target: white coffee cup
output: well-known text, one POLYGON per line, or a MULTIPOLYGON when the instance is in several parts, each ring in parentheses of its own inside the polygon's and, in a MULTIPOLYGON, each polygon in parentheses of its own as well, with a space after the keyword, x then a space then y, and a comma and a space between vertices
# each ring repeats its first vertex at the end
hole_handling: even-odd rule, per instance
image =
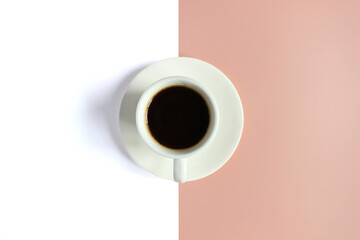
POLYGON ((218 128, 219 119, 218 110, 215 100, 207 90, 193 79, 182 76, 172 76, 157 81, 147 88, 142 94, 137 105, 136 114, 136 123, 139 134, 148 146, 157 153, 174 161, 174 165, 173 169, 174 179, 177 182, 186 182, 187 178, 187 158, 197 153, 205 148, 213 139, 218 128), (205 101, 208 107, 210 119, 208 128, 206 133, 199 143, 185 149, 172 149, 164 146, 157 142, 151 134, 147 125, 147 111, 153 97, 162 90, 172 86, 184 86, 192 89, 199 93, 205 101))

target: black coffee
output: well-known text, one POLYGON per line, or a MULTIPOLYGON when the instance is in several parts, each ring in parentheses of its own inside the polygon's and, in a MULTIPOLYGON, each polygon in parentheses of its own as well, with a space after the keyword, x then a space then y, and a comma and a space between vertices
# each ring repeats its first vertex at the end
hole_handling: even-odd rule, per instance
POLYGON ((174 149, 184 149, 195 145, 200 142, 205 135, 209 126, 210 119, 210 115, 208 107, 202 96, 196 91, 188 87, 182 86, 172 86, 162 90, 155 95, 151 101, 147 111, 147 120, 148 128, 157 142, 166 147, 174 149))

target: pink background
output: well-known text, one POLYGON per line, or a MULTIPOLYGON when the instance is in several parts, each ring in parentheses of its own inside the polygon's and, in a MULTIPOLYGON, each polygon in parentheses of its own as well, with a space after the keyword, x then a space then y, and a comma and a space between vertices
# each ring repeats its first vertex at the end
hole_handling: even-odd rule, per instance
POLYGON ((180 188, 180 240, 237 240, 241 239, 252 240, 351 240, 360 239, 360 40, 360 1, 284 0, 261 1, 247 0, 180 0, 180 56, 189 56, 207 61, 221 69, 234 83, 243 101, 245 116, 245 125, 242 139, 234 155, 224 167, 209 177, 199 181, 182 184, 180 188))

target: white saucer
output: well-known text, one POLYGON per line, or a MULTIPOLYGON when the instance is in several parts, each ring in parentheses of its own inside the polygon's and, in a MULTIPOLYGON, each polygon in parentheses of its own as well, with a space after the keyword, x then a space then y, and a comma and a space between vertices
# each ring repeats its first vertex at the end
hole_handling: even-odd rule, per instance
POLYGON ((203 61, 197 59, 184 57, 163 60, 150 65, 143 69, 130 83, 122 100, 119 119, 120 123, 121 138, 129 154, 137 164, 156 176, 173 181, 173 160, 163 157, 151 150, 141 138, 137 131, 135 119, 135 114, 137 103, 143 91, 156 81, 169 76, 185 76, 193 79, 204 85, 208 91, 212 94, 216 101, 218 108, 220 117, 218 130, 213 140, 206 149, 192 157, 188 158, 187 169, 187 181, 191 181, 203 178, 213 173, 224 165, 229 159, 235 150, 239 142, 242 132, 244 119, 241 101, 236 89, 228 78, 219 70, 213 66, 203 61))

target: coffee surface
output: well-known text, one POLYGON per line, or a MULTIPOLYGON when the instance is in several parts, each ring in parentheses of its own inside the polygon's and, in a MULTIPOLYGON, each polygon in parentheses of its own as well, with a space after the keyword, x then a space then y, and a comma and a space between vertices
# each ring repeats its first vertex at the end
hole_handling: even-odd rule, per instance
POLYGON ((171 86, 160 91, 154 96, 150 103, 146 114, 147 118, 148 129, 155 140, 163 146, 173 149, 183 149, 191 147, 199 143, 206 133, 209 126, 210 118, 209 110, 207 104, 201 95, 196 91, 188 87, 182 86, 171 86))

